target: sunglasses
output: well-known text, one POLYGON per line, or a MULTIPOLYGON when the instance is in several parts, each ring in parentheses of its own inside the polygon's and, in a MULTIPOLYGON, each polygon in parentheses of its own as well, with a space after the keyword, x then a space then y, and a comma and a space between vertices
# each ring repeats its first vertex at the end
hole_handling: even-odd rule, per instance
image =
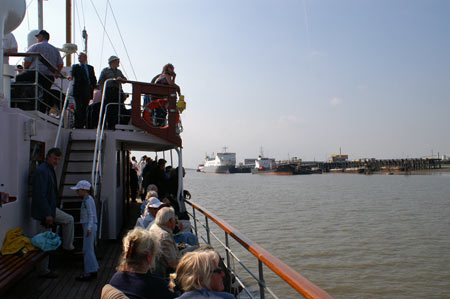
POLYGON ((220 268, 217 268, 213 270, 212 273, 220 274, 224 273, 224 270, 220 268))

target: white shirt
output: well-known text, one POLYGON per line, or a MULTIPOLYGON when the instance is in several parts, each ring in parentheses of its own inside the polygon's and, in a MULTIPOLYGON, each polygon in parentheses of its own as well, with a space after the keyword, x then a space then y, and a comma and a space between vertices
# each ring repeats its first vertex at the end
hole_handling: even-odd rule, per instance
MULTIPOLYGON (((9 34, 4 35, 3 40, 3 51, 6 52, 17 52, 18 45, 16 40, 13 34, 11 33, 7 33, 9 34)), ((3 61, 5 64, 9 64, 9 56, 4 56, 3 61)))

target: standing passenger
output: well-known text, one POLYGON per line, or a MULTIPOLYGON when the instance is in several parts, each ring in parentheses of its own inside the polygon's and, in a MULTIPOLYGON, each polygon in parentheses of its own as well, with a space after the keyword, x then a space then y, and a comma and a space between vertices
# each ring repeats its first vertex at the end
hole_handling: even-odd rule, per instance
MULTIPOLYGON (((45 105, 40 105, 39 110, 44 113, 48 110, 55 104, 51 94, 51 87, 57 74, 54 70, 49 68, 35 56, 29 56, 24 59, 24 69, 32 69, 34 70, 29 70, 17 75, 16 82, 35 82, 35 70, 38 71, 38 84, 43 88, 44 100, 45 105)), ((58 49, 49 43, 50 36, 48 32, 42 29, 36 36, 38 43, 34 44, 28 49, 27 53, 40 53, 59 73, 63 66, 63 62, 59 53, 58 49)))
POLYGON ((75 128, 83 128, 86 124, 86 114, 89 100, 93 98, 93 91, 96 85, 97 81, 95 74, 94 68, 90 65, 87 64, 87 57, 86 53, 81 52, 78 57, 79 64, 75 64, 72 66, 71 75, 74 80, 73 91, 73 95, 75 99, 76 104, 75 119, 75 128))
POLYGON ((96 277, 99 266, 95 254, 94 245, 97 228, 97 215, 95 203, 93 198, 94 194, 94 190, 89 182, 85 180, 80 180, 75 187, 71 187, 72 190, 76 190, 77 195, 83 198, 80 214, 80 222, 83 228, 83 244, 84 266, 84 273, 77 277, 76 280, 81 281, 88 281, 96 277))
POLYGON ((99 78, 98 83, 103 91, 105 93, 104 97, 104 101, 105 109, 107 104, 112 103, 116 103, 108 106, 107 110, 106 118, 108 125, 108 129, 114 129, 118 119, 118 113, 119 109, 118 105, 122 104, 124 99, 121 81, 126 81, 127 79, 118 68, 120 64, 120 59, 116 56, 111 56, 108 60, 109 66, 103 69, 101 73, 99 78), (117 79, 108 83, 104 90, 104 84, 107 79, 117 79))

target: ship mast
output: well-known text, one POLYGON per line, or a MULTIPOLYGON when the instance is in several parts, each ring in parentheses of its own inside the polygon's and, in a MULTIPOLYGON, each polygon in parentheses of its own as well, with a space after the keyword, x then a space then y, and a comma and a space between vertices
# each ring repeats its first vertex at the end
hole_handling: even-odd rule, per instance
MULTIPOLYGON (((71 43, 71 0, 66 0, 66 43, 69 44, 71 43)), ((72 65, 71 58, 71 54, 68 54, 66 57, 66 66, 70 66, 69 67, 72 65)))

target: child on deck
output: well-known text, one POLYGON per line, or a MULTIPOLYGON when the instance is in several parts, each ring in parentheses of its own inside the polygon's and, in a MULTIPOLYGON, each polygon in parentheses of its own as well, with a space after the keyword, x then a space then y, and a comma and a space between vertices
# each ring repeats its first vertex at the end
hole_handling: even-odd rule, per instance
POLYGON ((90 183, 85 180, 80 180, 75 187, 71 187, 72 190, 76 190, 77 195, 83 198, 83 200, 80 212, 80 222, 83 228, 83 244, 84 266, 84 273, 77 277, 76 280, 81 281, 88 281, 96 277, 99 266, 95 255, 94 244, 97 228, 97 216, 95 204, 93 197, 94 192, 90 183))

